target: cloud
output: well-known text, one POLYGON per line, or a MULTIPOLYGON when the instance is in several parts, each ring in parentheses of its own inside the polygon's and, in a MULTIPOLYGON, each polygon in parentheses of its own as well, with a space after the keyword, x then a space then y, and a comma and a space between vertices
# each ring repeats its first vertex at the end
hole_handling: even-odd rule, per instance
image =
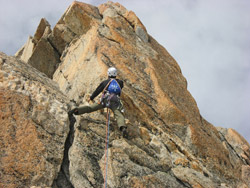
POLYGON ((10 1, 0 1, 0 21, 1 25, 0 30, 0 50, 3 51, 9 55, 13 55, 26 41, 29 35, 33 35, 39 23, 41 18, 46 17, 49 21, 49 22, 54 24, 60 17, 66 9, 71 3, 71 1, 58 1, 60 0, 52 1, 47 0, 43 1, 33 0, 35 1, 23 0, 22 1, 16 0, 10 1))
MULTIPOLYGON (((141 20, 147 29, 148 33, 164 46, 177 61, 181 68, 184 76, 187 78, 189 90, 196 100, 203 117, 216 126, 229 127, 234 128, 250 142, 250 134, 248 126, 250 121, 249 111, 250 95, 250 26, 249 22, 250 18, 250 1, 246 0, 222 0, 218 1, 214 0, 209 1, 201 0, 177 0, 173 1, 169 0, 148 1, 142 0, 117 0, 128 9, 134 11, 141 20)), ((29 35, 33 35, 42 17, 46 18, 53 27, 67 8, 73 2, 70 0, 55 0, 51 1, 47 0, 40 1, 36 0, 16 0, 6 1, 0 0, 0 50, 10 55, 12 55, 25 43, 29 35)), ((107 1, 89 0, 83 2, 97 5, 107 1)))
POLYGON ((233 1, 224 0, 218 1, 160 1, 154 2, 141 10, 134 11, 144 23, 149 33, 160 43, 166 48, 177 61, 181 68, 184 75, 187 79, 188 83, 188 88, 198 104, 202 116, 215 126, 230 127, 235 129, 250 142, 250 132, 248 127, 250 120, 249 111, 250 97, 250 39, 249 35, 250 31, 250 23, 249 25, 250 15, 249 10, 250 6, 250 2, 245 0, 233 1))

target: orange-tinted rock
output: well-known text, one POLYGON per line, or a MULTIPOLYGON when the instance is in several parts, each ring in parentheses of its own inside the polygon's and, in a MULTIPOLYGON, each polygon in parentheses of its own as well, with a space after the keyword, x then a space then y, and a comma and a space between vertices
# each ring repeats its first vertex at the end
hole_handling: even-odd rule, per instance
POLYGON ((28 96, 23 95, 9 90, 0 89, 0 104, 1 108, 0 119, 1 128, 0 132, 1 142, 0 140, 1 152, 1 187, 9 187, 12 185, 16 187, 26 185, 30 185, 34 177, 34 173, 38 177, 42 178, 42 172, 46 172, 46 162, 45 158, 40 158, 46 153, 46 149, 40 138, 39 138, 42 134, 38 132, 34 122, 28 116, 28 112, 31 105, 31 102, 28 96))
POLYGON ((74 1, 71 6, 70 6, 62 17, 55 26, 50 36, 49 35, 49 40, 61 55, 65 49, 70 43, 74 38, 81 36, 81 35, 86 33, 90 28, 96 24, 96 22, 101 22, 98 20, 101 20, 101 16, 100 16, 97 8, 91 5, 86 4, 81 2, 74 1))
POLYGON ((186 159, 184 158, 180 158, 174 161, 175 166, 176 165, 180 165, 184 167, 187 167, 189 163, 190 162, 186 159))
MULTIPOLYGON (((174 152, 171 159, 176 162, 175 165, 183 164, 185 166, 190 163, 194 165, 186 173, 193 172, 197 173, 198 178, 194 181, 195 177, 184 178, 186 174, 176 170, 179 178, 194 186, 204 185, 208 182, 215 181, 210 179, 209 173, 221 178, 221 184, 233 179, 235 185, 240 178, 241 166, 242 162, 240 158, 224 146, 219 133, 215 127, 204 120, 200 115, 199 110, 195 101, 187 89, 187 83, 181 72, 180 68, 174 58, 159 44, 150 35, 148 41, 142 40, 136 31, 137 26, 143 29, 145 28, 133 12, 128 11, 122 6, 116 3, 109 2, 98 7, 101 15, 103 16, 102 21, 98 26, 98 22, 68 48, 63 60, 54 75, 54 79, 68 96, 73 99, 80 105, 84 103, 86 96, 93 92, 95 88, 99 85, 100 81, 106 78, 106 72, 109 66, 115 66, 118 70, 119 77, 125 81, 125 87, 122 96, 126 110, 126 116, 134 126, 140 126, 142 143, 136 138, 141 147, 146 147, 142 144, 153 146, 153 153, 158 156, 160 161, 168 160, 159 154, 161 146, 162 140, 149 144, 152 138, 148 133, 149 131, 152 135, 163 134, 176 136, 181 140, 169 140, 163 142, 170 144, 168 149, 174 152), (179 151, 185 155, 185 162, 176 160, 182 157, 179 151), (196 165, 192 163, 195 158, 202 162, 196 165), (200 182, 197 185, 193 182, 200 182)), ((97 113, 89 115, 94 118, 101 119, 104 118, 97 113)), ((115 185, 116 180, 114 179, 108 183, 115 185)), ((131 178, 135 176, 131 174, 131 178)))
MULTIPOLYGON (((109 163, 105 163, 106 131, 106 112, 95 112, 80 116, 77 120, 76 130, 71 132, 72 142, 66 158, 70 164, 67 167, 69 171, 65 178, 76 188, 82 185, 89 187, 99 187, 103 186, 106 171, 104 167, 108 166, 108 176, 107 183, 109 187, 229 187, 245 186, 247 182, 243 181, 242 166, 249 164, 249 157, 250 153, 249 144, 236 132, 230 129, 218 129, 202 118, 195 101, 187 89, 187 82, 174 58, 168 53, 166 49, 162 46, 149 35, 145 27, 135 13, 127 9, 118 3, 108 2, 96 7, 75 1, 66 11, 49 35, 40 39, 36 44, 31 56, 25 56, 28 60, 33 59, 31 64, 43 72, 50 71, 50 75, 59 86, 62 92, 78 106, 88 104, 86 100, 101 82, 107 78, 107 69, 114 65, 118 70, 118 77, 124 81, 124 88, 121 96, 125 109, 125 117, 128 121, 129 139, 123 139, 114 119, 111 117, 110 128, 113 136, 108 151, 109 163), (44 60, 38 60, 42 53, 52 54, 57 53, 61 62, 54 72, 40 66, 44 60), (48 53, 48 44, 52 47, 48 53)), ((47 103, 41 106, 35 104, 32 115, 38 124, 44 124, 45 128, 53 132, 57 131, 45 122, 50 115, 46 111, 47 103)), ((27 53, 32 47, 34 43, 28 42, 27 53)), ((19 88, 18 84, 14 82, 10 87, 19 88)), ((5 78, 6 74, 0 72, 0 79, 5 78)), ((41 96, 38 101, 46 101, 41 96)), ((21 50, 18 55, 22 54, 26 50, 21 50)), ((47 57, 46 61, 55 55, 47 57)), ((13 81, 13 76, 7 78, 13 81)), ((62 164, 63 168, 67 166, 62 164)))
POLYGON ((242 179, 244 183, 245 181, 245 183, 249 188, 250 186, 250 166, 248 165, 243 165, 242 168, 242 179))
POLYGON ((242 159, 246 164, 250 165, 250 146, 248 142, 236 131, 234 129, 228 128, 230 129, 221 128, 217 128, 220 132, 225 138, 227 144, 231 146, 230 147, 234 149, 234 150, 242 159))
POLYGON ((250 148, 250 146, 248 142, 237 132, 233 129, 229 128, 227 132, 226 138, 228 142, 230 142, 231 145, 239 146, 243 147, 244 146, 246 150, 246 147, 250 148))
POLYGON ((0 172, 1 176, 0 187, 26 187, 35 186, 48 187, 52 185, 60 169, 63 158, 64 144, 68 131, 67 105, 63 101, 67 101, 66 97, 60 92, 53 81, 48 79, 45 75, 39 72, 32 67, 2 53, 0 53, 0 117, 0 172))
POLYGON ((147 145, 150 141, 151 140, 148 130, 142 127, 140 129, 140 135, 145 144, 147 145))

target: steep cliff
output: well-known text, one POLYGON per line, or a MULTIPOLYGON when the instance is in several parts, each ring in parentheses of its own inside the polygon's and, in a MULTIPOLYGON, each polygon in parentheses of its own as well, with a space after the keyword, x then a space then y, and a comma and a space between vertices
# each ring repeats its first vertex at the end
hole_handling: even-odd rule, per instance
POLYGON ((69 122, 65 113, 74 106, 87 105, 86 99, 106 76, 107 69, 111 66, 115 66, 118 70, 118 77, 124 81, 125 86, 123 90, 122 97, 125 108, 125 115, 129 133, 129 139, 123 139, 115 121, 111 117, 111 125, 107 182, 108 187, 250 187, 250 145, 235 130, 215 127, 205 120, 200 114, 195 101, 187 89, 187 82, 174 58, 156 41, 148 34, 146 29, 134 12, 128 10, 118 3, 109 2, 96 7, 75 1, 67 10, 52 30, 46 20, 42 19, 34 36, 29 38, 28 42, 18 51, 15 58, 1 54, 0 90, 1 94, 0 102, 1 106, 1 151, 0 162, 3 167, 0 172, 2 179, 0 186, 7 187, 29 187, 33 186, 50 187, 102 187, 104 183, 105 163, 106 114, 102 111, 78 116, 74 128, 69 122))

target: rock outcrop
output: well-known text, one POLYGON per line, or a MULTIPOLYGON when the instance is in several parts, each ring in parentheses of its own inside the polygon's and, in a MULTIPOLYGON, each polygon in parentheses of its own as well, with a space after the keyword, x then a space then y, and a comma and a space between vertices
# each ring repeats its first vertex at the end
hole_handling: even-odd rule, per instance
POLYGON ((68 108, 67 104, 76 103, 70 107, 88 104, 86 100, 102 80, 106 78, 107 69, 111 66, 115 66, 119 70, 118 75, 125 82, 122 97, 125 108, 125 115, 129 133, 129 139, 123 139, 117 127, 115 120, 111 117, 110 144, 108 151, 108 163, 107 186, 112 188, 121 187, 192 187, 196 188, 201 187, 249 187, 250 159, 250 145, 233 129, 216 128, 204 119, 201 115, 194 99, 187 89, 187 82, 174 58, 156 41, 147 32, 146 28, 135 14, 118 3, 108 2, 97 7, 79 2, 75 0, 52 30, 46 20, 42 19, 35 34, 16 55, 16 58, 1 54, 0 91, 1 118, 1 151, 0 162, 3 167, 1 171, 1 187, 27 187, 35 186, 60 188, 61 187, 103 187, 106 162, 105 161, 106 111, 95 112, 78 116, 74 127, 69 122, 66 115, 68 108), (54 80, 46 78, 45 74, 54 80), (43 58, 45 53, 48 57, 43 58))
POLYGON ((47 20, 43 18, 41 20, 34 37, 29 36, 28 40, 24 46, 16 53, 16 57, 17 57, 23 61, 31 65, 40 71, 44 73, 50 78, 52 78, 53 74, 56 69, 58 64, 60 61, 60 54, 50 41, 49 37, 51 34, 51 30, 50 25, 47 21, 47 20))
POLYGON ((69 130, 69 124, 67 112, 69 102, 67 98, 59 89, 55 82, 46 77, 47 76, 29 65, 15 59, 17 58, 9 57, 0 52, 0 139, 0 177, 1 175, 0 187, 28 187, 32 185, 47 187, 52 185, 60 170, 64 154, 64 146, 69 130))

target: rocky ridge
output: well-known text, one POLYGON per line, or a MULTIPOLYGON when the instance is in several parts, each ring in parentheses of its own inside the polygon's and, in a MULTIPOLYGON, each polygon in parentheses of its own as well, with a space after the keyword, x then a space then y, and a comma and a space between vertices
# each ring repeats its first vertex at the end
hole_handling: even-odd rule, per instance
POLYGON ((195 101, 187 89, 187 82, 174 58, 156 41, 148 34, 146 29, 134 12, 128 10, 118 3, 109 2, 96 7, 76 1, 67 9, 52 31, 48 22, 42 19, 33 38, 29 37, 27 42, 16 54, 16 58, 1 54, 0 89, 1 93, 1 139, 1 151, 0 162, 4 167, 0 172, 3 179, 2 187, 29 187, 33 186, 48 187, 102 187, 104 182, 105 160, 105 131, 106 117, 105 112, 96 112, 79 116, 74 127, 70 126, 66 113, 71 100, 75 103, 72 107, 87 104, 86 100, 101 81, 106 78, 106 72, 109 66, 115 66, 119 71, 119 77, 124 80, 125 86, 122 97, 126 111, 125 115, 129 132, 129 139, 122 138, 113 118, 111 124, 111 144, 109 148, 108 178, 107 183, 108 187, 244 187, 250 187, 250 144, 233 129, 217 128, 212 125, 201 116, 195 101), (22 154, 15 154, 16 150, 22 154))

